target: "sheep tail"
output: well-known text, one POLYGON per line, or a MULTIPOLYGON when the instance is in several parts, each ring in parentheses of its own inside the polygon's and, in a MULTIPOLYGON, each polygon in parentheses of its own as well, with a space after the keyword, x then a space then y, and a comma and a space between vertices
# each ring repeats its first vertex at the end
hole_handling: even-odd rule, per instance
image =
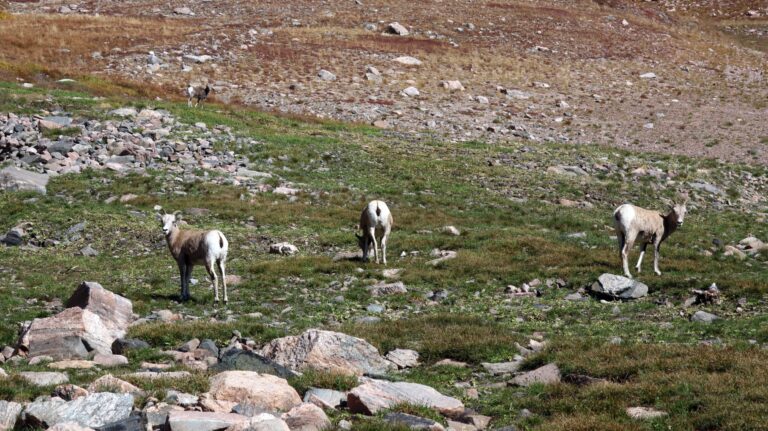
POLYGON ((376 213, 376 214, 378 218, 381 214, 381 210, 378 205, 378 204, 377 202, 376 213))
POLYGON ((219 240, 220 248, 223 248, 224 246, 224 240, 221 234, 219 234, 219 240))

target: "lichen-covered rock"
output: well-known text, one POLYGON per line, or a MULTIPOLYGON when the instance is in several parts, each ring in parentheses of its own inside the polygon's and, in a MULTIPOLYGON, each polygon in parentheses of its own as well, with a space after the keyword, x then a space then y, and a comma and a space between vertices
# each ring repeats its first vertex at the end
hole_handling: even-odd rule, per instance
POLYGON ((442 414, 451 417, 457 416, 464 412, 464 405, 460 400, 443 395, 433 388, 425 385, 407 382, 394 382, 372 379, 364 379, 362 384, 349 392, 347 402, 351 412, 371 415, 398 404, 406 403, 428 407, 436 410, 442 414))
POLYGON ((209 393, 215 400, 235 403, 255 405, 269 411, 287 411, 297 405, 301 404, 301 399, 298 393, 290 386, 286 380, 269 374, 261 374, 249 371, 226 371, 210 377, 210 386, 209 393))
POLYGON ((341 333, 314 329, 310 329, 297 336, 289 336, 273 340, 259 351, 262 355, 286 367, 300 371, 311 369, 320 371, 350 375, 375 374, 382 374, 393 369, 393 365, 381 356, 376 348, 364 340, 341 333))

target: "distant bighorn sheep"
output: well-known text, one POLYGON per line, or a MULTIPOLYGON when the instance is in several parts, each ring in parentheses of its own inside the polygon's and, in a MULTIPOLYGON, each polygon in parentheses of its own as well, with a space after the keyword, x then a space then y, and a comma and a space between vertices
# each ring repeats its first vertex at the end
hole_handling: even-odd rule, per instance
POLYGON ((380 261, 378 251, 377 236, 380 238, 381 250, 383 264, 387 264, 386 255, 386 251, 387 241, 393 225, 393 218, 387 205, 383 201, 375 200, 370 202, 362 212, 360 222, 360 228, 362 231, 362 235, 355 234, 358 240, 358 244, 363 253, 363 260, 367 262, 370 245, 373 246, 374 253, 377 265, 380 261))
POLYGON ((642 242, 640 255, 636 265, 637 272, 641 272, 641 265, 647 245, 652 243, 654 247, 654 271, 657 275, 661 275, 658 265, 659 251, 661 243, 678 228, 682 226, 687 210, 685 201, 681 204, 672 206, 668 214, 664 215, 659 212, 646 209, 629 204, 620 205, 614 212, 614 220, 624 272, 627 277, 632 278, 628 265, 629 253, 639 235, 642 242))
POLYGON ((188 106, 193 106, 192 102, 194 98, 196 100, 194 106, 195 107, 207 98, 211 90, 211 89, 207 83, 205 87, 196 87, 191 85, 187 88, 188 102, 188 106))
POLYGON ((224 296, 224 303, 228 302, 225 266, 228 249, 228 242, 224 235, 218 230, 203 231, 199 230, 180 230, 177 225, 181 218, 179 212, 172 214, 163 213, 156 214, 162 224, 162 228, 171 254, 178 264, 181 280, 181 302, 190 299, 189 285, 194 265, 204 264, 213 284, 216 304, 219 300, 218 282, 215 267, 219 269, 223 286, 224 296))

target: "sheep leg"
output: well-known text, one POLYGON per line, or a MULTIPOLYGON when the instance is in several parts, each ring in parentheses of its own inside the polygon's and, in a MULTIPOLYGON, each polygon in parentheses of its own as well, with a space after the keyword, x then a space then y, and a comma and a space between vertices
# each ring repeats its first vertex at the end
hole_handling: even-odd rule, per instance
POLYGON ((193 269, 193 264, 189 263, 186 263, 185 283, 184 296, 184 300, 189 300, 191 296, 190 293, 190 287, 193 269))
POLYGON ((644 242, 641 247, 641 250, 640 255, 637 262, 636 267, 637 272, 640 273, 641 271, 641 265, 648 243, 644 242))
POLYGON ((373 246, 374 255, 376 264, 380 263, 379 251, 378 250, 378 245, 375 234, 375 227, 373 227, 369 229, 369 233, 370 241, 372 242, 373 246))
POLYGON ((629 253, 634 244, 634 235, 627 235, 624 246, 622 250, 622 264, 625 275, 629 278, 632 278, 629 268, 628 261, 629 253))
POLYGON ((221 273, 221 278, 223 287, 224 297, 223 299, 225 304, 229 303, 228 302, 227 289, 226 279, 225 262, 221 259, 217 261, 217 264, 221 273))
POLYGON ((660 242, 654 244, 654 271, 657 275, 661 276, 661 273, 658 267, 659 254, 660 248, 660 242))
POLYGON ((182 261, 178 261, 178 265, 180 276, 180 285, 181 289, 180 296, 180 301, 184 302, 185 298, 186 285, 187 275, 186 277, 187 269, 187 265, 182 261))
POLYGON ((192 107, 192 97, 189 97, 188 100, 188 107, 192 107))
POLYGON ((215 304, 218 304, 219 300, 219 294, 217 276, 211 259, 207 259, 205 263, 206 270, 210 277, 213 284, 214 291, 214 295, 215 299, 214 300, 215 304))
POLYGON ((386 255, 386 250, 390 228, 387 228, 384 233, 381 240, 381 249, 383 261, 384 266, 385 265, 387 264, 386 255))

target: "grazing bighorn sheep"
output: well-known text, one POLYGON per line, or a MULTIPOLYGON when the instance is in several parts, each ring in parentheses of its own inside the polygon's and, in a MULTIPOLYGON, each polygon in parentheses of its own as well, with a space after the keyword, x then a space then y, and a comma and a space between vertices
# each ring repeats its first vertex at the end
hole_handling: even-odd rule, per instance
POLYGON ((624 273, 628 278, 632 278, 628 265, 629 253, 639 235, 642 242, 640 255, 636 265, 637 272, 641 272, 641 265, 647 245, 652 243, 654 247, 654 271, 657 275, 661 275, 658 266, 659 251, 661 243, 678 228, 682 225, 687 210, 685 201, 682 205, 673 205, 668 214, 664 215, 659 212, 646 209, 629 204, 620 205, 614 212, 614 219, 624 273))
POLYGON ((380 239, 381 249, 383 263, 386 265, 386 251, 387 241, 393 225, 393 219, 389 209, 384 201, 376 200, 370 202, 362 212, 360 222, 360 228, 362 231, 362 235, 355 234, 358 240, 358 244, 363 253, 363 260, 367 262, 370 245, 374 246, 373 247, 376 263, 380 261, 378 252, 377 235, 380 239))
POLYGON ((224 293, 224 303, 228 303, 225 267, 228 248, 228 242, 224 235, 218 230, 203 231, 199 230, 180 230, 177 225, 181 218, 179 212, 172 214, 156 214, 162 224, 162 228, 171 254, 178 264, 181 280, 181 302, 190 299, 189 285, 194 265, 204 264, 213 284, 216 304, 219 300, 218 282, 215 267, 220 270, 224 293))
POLYGON ((197 99, 193 107, 197 107, 199 103, 205 100, 208 96, 211 90, 208 84, 204 87, 195 87, 191 85, 187 88, 188 102, 189 107, 193 106, 192 103, 192 99, 197 99))

